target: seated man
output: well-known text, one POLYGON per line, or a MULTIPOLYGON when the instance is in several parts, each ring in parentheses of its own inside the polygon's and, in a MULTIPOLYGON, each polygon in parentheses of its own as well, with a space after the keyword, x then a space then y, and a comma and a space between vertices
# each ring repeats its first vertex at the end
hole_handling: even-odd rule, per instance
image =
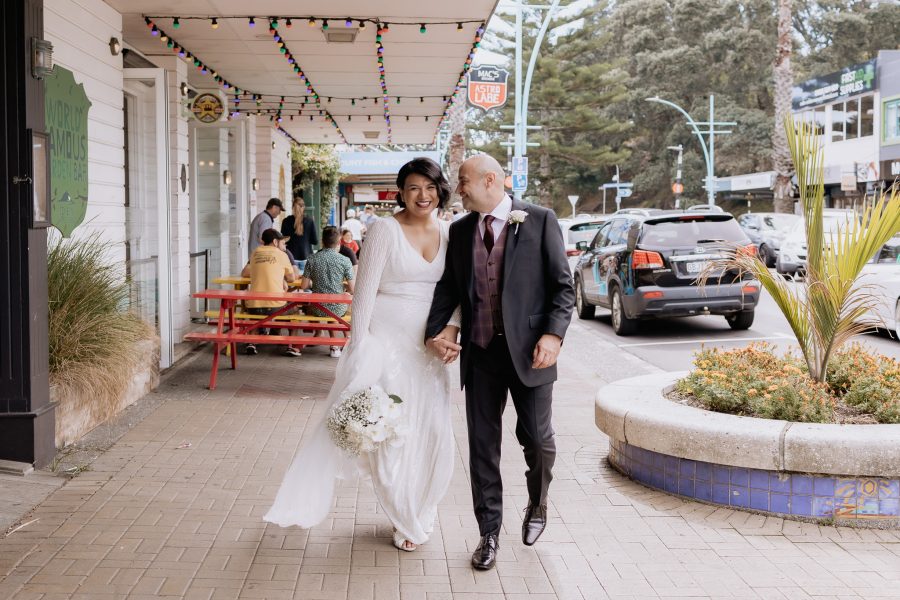
MULTIPOLYGON (((313 293, 336 294, 344 293, 346 284, 346 290, 352 294, 354 290, 354 271, 350 260, 339 253, 340 243, 340 234, 336 227, 326 227, 323 231, 322 239, 323 249, 310 257, 306 265, 301 284, 302 289, 311 289, 313 293)), ((323 306, 338 316, 344 316, 349 308, 349 304, 323 304, 323 306)), ((339 347, 332 346, 330 355, 336 358, 341 356, 341 351, 339 347)), ((315 307, 311 307, 311 313, 317 316, 329 316, 315 307)))
MULTIPOLYGON (((276 229, 265 229, 261 235, 262 245, 256 248, 251 256, 249 261, 242 271, 241 276, 250 278, 250 290, 256 292, 280 292, 285 291, 285 284, 295 281, 295 266, 289 259, 287 254, 278 246, 283 237, 276 229)), ((287 302, 281 301, 248 300, 245 302, 248 313, 268 315, 283 307, 287 302)), ((292 346, 287 346, 286 355, 297 357, 301 356, 300 351, 292 346)), ((258 353, 255 344, 247 344, 244 352, 253 355, 258 353)))

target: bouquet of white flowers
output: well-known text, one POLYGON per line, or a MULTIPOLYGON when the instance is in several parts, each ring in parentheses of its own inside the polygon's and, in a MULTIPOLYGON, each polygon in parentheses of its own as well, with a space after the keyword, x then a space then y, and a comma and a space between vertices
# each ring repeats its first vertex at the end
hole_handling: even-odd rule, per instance
POLYGON ((401 408, 402 400, 398 396, 386 393, 381 387, 375 385, 353 393, 346 391, 342 393, 340 401, 332 410, 327 421, 327 426, 335 445, 353 455, 375 451, 384 441, 396 445, 402 444, 402 437, 405 433, 401 423, 401 408))

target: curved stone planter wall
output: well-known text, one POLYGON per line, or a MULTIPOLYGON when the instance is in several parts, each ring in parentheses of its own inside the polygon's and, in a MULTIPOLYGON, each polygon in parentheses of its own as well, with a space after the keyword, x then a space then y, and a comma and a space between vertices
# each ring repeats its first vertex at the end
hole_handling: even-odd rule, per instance
POLYGON ((806 424, 721 414, 673 403, 663 396, 684 373, 666 373, 618 381, 598 391, 595 404, 597 426, 610 437, 610 464, 625 475, 653 488, 709 503, 781 515, 845 522, 877 521, 884 524, 900 523, 900 425, 838 425, 806 424))

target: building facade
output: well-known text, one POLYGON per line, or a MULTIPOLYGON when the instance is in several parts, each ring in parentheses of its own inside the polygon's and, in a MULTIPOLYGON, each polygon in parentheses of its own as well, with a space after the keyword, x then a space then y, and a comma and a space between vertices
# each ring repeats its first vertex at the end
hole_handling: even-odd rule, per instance
MULTIPOLYGON (((824 153, 824 177, 827 207, 852 207, 863 198, 889 186, 900 176, 900 50, 881 50, 875 59, 799 83, 794 87, 792 110, 795 121, 810 124, 822 140, 824 153)), ((774 171, 720 178, 726 197, 738 198, 748 195, 770 196, 775 175, 774 171)))

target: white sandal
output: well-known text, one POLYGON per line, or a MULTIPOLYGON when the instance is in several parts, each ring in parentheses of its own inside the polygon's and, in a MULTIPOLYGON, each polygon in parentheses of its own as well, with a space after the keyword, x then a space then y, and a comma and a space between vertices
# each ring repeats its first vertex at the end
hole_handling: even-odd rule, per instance
POLYGON ((417 546, 410 541, 403 537, 403 535, 396 528, 393 532, 393 545, 398 549, 405 552, 412 552, 416 550, 417 546), (412 547, 407 547, 406 545, 407 543, 412 544, 412 547))

